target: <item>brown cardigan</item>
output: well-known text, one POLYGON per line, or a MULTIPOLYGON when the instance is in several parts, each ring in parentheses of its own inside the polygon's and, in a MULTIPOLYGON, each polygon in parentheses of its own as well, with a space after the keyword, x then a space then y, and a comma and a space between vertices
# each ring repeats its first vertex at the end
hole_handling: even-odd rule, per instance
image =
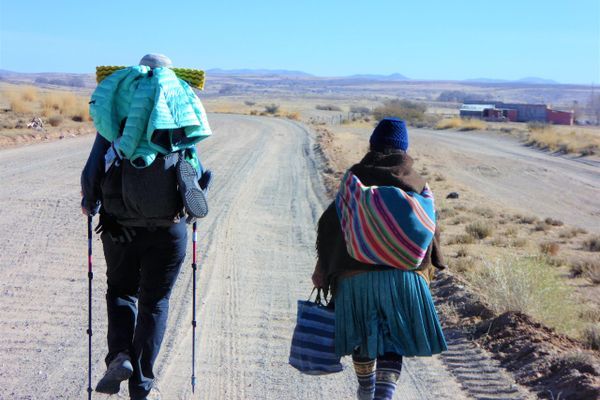
MULTIPOLYGON (((335 291, 336 283, 339 278, 370 271, 392 270, 392 267, 362 263, 354 259, 348 254, 336 209, 335 202, 332 202, 319 219, 316 245, 318 257, 316 272, 320 274, 327 290, 335 291)), ((394 186, 406 191, 421 192, 426 182, 417 172, 412 169, 413 159, 404 152, 388 150, 384 153, 371 151, 357 164, 349 169, 367 186, 394 186)), ((417 270, 428 282, 433 278, 434 273, 433 266, 439 269, 446 268, 440 247, 439 230, 437 224, 434 238, 428 249, 424 260, 417 270)))

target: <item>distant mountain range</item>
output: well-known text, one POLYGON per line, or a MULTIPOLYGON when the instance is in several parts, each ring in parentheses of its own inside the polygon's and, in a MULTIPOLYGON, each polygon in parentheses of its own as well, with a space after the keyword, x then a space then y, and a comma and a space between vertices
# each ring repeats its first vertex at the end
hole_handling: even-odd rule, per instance
MULTIPOLYGON (((215 68, 206 70, 207 75, 227 77, 228 76, 235 76, 276 77, 294 79, 292 78, 308 79, 320 77, 302 71, 279 69, 225 69, 215 68)), ((0 80, 11 80, 28 77, 32 80, 36 80, 40 83, 57 83, 62 79, 66 78, 70 81, 80 80, 83 79, 86 83, 73 86, 84 86, 95 85, 95 73, 84 74, 66 73, 23 73, 0 69, 0 80)), ((501 84, 524 84, 555 85, 560 83, 554 80, 547 79, 536 77, 526 77, 516 80, 511 80, 488 78, 482 78, 468 79, 461 81, 468 83, 501 84)), ((399 73, 394 73, 389 75, 377 74, 357 74, 349 76, 337 77, 328 77, 328 79, 335 79, 363 81, 375 81, 379 82, 392 81, 408 81, 413 80, 399 73)), ((429 81, 427 80, 419 79, 419 81, 429 81)))
POLYGON ((533 84, 550 85, 561 84, 554 80, 547 79, 536 77, 525 77, 520 79, 514 80, 497 79, 489 78, 479 78, 462 80, 465 82, 484 83, 512 83, 533 84))
POLYGON ((206 70, 206 75, 239 75, 262 76, 273 76, 296 77, 315 77, 315 76, 301 71, 274 69, 225 69, 215 68, 206 70))

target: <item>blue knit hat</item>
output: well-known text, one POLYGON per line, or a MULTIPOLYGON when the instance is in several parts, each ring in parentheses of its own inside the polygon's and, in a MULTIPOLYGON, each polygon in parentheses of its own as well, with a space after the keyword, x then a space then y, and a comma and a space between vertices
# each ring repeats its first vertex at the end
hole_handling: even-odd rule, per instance
POLYGON ((384 118, 379 123, 374 130, 370 138, 370 145, 372 150, 377 151, 383 151, 384 148, 392 148, 406 151, 408 148, 408 134, 405 123, 403 120, 396 118, 384 118))

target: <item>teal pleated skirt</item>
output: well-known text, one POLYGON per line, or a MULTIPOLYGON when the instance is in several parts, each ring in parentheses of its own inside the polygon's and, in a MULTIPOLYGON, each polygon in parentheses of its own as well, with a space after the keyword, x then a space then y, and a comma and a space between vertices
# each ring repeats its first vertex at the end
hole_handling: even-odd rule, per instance
POLYGON ((429 288, 424 278, 416 273, 395 269, 395 270, 367 272, 341 279, 338 283, 335 298, 335 348, 338 356, 350 355, 356 348, 362 357, 374 358, 387 352, 391 352, 405 356, 430 356, 446 350, 447 345, 433 302, 429 288))

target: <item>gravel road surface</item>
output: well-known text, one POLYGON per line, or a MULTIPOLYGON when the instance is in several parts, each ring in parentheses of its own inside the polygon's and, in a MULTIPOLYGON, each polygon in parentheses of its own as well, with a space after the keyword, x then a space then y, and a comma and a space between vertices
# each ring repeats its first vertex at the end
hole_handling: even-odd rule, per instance
MULTIPOLYGON (((307 298, 311 289, 310 277, 314 262, 315 225, 325 202, 312 151, 312 137, 301 125, 282 119, 215 115, 210 118, 215 135, 199 145, 205 164, 216 172, 209 217, 199 223, 199 289, 197 377, 196 395, 191 395, 191 268, 189 255, 172 295, 168 331, 157 364, 157 386, 164 399, 350 399, 355 397, 355 378, 348 362, 345 372, 321 378, 301 375, 286 364, 295 318, 297 300, 307 298)), ((79 210, 79 176, 94 138, 83 137, 0 151, 0 358, 0 399, 77 399, 86 398, 87 374, 87 323, 86 226, 79 210)), ((440 357, 407 360, 397 399, 510 399, 523 398, 488 358, 462 338, 452 336, 448 361, 440 357)), ((105 269, 99 238, 94 238, 94 344, 93 375, 95 383, 104 371, 106 320, 104 301, 105 269)), ((124 384, 121 394, 112 398, 127 398, 124 384)), ((95 393, 95 399, 109 398, 95 393)))

